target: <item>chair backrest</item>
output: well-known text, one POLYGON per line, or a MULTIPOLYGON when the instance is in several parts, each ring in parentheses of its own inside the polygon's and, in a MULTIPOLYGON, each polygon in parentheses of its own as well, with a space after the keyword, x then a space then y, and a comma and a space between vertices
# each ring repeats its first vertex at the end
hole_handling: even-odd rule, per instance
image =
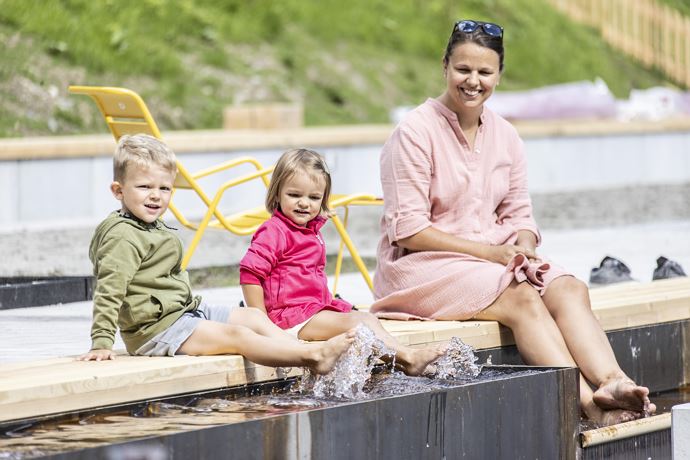
MULTIPOLYGON (((70 86, 69 91, 74 94, 82 94, 90 96, 94 101, 101 112, 111 132, 117 141, 124 134, 138 134, 142 133, 151 135, 162 140, 160 130, 142 98, 135 92, 125 88, 113 87, 70 86)), ((192 188, 190 174, 178 160, 177 164, 178 172, 174 186, 178 188, 188 189, 192 188)))

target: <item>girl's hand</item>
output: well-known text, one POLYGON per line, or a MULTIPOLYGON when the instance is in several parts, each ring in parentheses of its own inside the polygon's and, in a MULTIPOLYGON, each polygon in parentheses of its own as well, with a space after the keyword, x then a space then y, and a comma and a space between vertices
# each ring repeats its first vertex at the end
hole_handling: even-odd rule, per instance
POLYGON ((97 361, 108 360, 114 360, 116 355, 112 350, 104 349, 94 349, 78 357, 77 360, 84 361, 88 361, 93 360, 97 361))
POLYGON ((534 249, 518 245, 504 244, 505 245, 491 246, 489 250, 487 260, 504 265, 507 265, 516 254, 524 254, 530 261, 538 260, 534 249))

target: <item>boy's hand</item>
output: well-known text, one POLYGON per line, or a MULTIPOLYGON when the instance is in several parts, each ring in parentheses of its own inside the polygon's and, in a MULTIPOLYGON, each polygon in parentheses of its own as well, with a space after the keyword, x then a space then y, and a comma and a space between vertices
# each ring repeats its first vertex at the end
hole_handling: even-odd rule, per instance
POLYGON ((93 360, 97 361, 108 360, 114 360, 116 355, 112 350, 106 349, 97 349, 89 351, 89 352, 79 356, 76 360, 84 361, 88 361, 93 360))

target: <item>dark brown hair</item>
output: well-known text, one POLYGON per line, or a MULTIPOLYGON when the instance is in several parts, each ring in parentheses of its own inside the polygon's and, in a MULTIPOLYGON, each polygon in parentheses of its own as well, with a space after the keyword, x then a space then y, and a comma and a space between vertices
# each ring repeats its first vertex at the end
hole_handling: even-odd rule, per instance
POLYGON ((488 48, 496 52, 499 57, 499 71, 502 72, 504 64, 504 50, 502 37, 497 37, 486 34, 480 26, 472 32, 461 32, 454 24, 452 33, 447 44, 445 54, 443 59, 444 65, 448 64, 451 55, 455 47, 465 43, 474 43, 480 46, 488 48))

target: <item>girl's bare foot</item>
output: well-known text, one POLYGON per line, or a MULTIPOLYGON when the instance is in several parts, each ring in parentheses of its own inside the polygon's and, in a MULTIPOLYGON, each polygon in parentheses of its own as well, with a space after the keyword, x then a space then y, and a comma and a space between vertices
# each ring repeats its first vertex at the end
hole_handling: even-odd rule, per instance
POLYGON ((418 349, 406 348, 397 352, 396 354, 396 364, 399 363, 404 373, 411 376, 418 376, 424 373, 428 365, 439 358, 445 351, 445 347, 439 346, 435 346, 418 349))
POLYGON ((339 357, 346 352, 354 340, 355 334, 354 329, 331 338, 324 342, 307 345, 315 347, 308 358, 308 366, 315 374, 326 374, 333 369, 339 357))
POLYGON ((652 414, 656 411, 656 407, 649 399, 649 389, 638 385, 626 378, 616 378, 603 383, 594 393, 593 399, 597 406, 603 409, 621 409, 647 413, 652 414))

